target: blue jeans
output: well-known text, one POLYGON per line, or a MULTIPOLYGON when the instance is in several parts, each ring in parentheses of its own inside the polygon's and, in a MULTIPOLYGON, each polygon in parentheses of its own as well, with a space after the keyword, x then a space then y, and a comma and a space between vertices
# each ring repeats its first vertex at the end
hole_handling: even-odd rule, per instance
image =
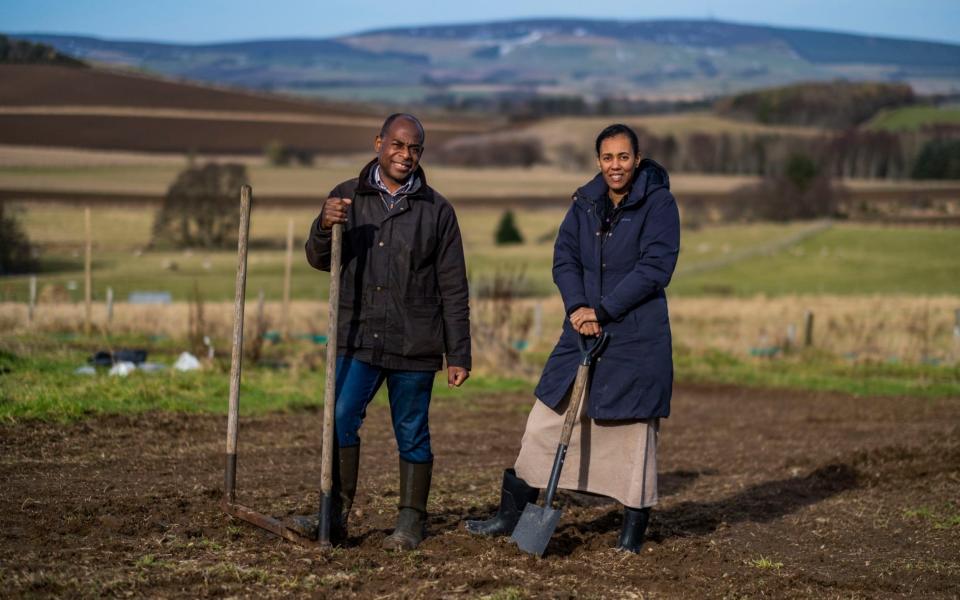
POLYGON ((366 409, 385 379, 388 387, 388 394, 394 431, 400 457, 409 463, 427 463, 433 461, 428 422, 428 413, 435 371, 406 371, 381 368, 346 356, 339 356, 337 360, 335 419, 335 429, 339 447, 352 447, 360 444, 359 430, 366 415, 366 409))

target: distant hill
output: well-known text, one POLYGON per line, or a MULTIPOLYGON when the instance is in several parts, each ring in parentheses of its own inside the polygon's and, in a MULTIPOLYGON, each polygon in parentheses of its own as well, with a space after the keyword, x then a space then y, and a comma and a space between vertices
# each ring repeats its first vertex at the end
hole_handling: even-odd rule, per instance
MULTIPOLYGON (((385 114, 381 108, 315 101, 190 84, 93 68, 80 69, 46 65, 0 65, 0 143, 8 144, 144 151, 219 153, 260 153, 274 141, 301 152, 331 154, 370 151, 385 114)), ((425 122, 432 143, 440 143, 454 136, 491 128, 489 121, 426 117, 425 122)))
POLYGON ((49 45, 21 40, 12 39, 4 35, 0 35, 0 64, 49 64, 65 66, 80 67, 87 66, 83 62, 59 52, 49 45))
POLYGON ((103 40, 86 37, 24 34, 17 37, 47 44, 91 62, 119 64, 197 80, 323 97, 386 101, 397 103, 433 101, 440 104, 453 98, 541 94, 585 96, 593 100, 604 98, 698 98, 805 81, 844 79, 910 83, 918 93, 960 91, 960 45, 830 32, 747 25, 705 20, 610 21, 575 19, 537 19, 471 24, 382 29, 331 39, 272 40, 195 45, 103 40))

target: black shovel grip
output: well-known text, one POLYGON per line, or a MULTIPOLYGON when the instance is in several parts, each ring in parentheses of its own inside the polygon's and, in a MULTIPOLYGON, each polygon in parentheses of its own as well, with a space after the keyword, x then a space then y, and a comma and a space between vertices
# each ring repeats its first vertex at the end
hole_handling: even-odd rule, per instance
POLYGON ((589 366, 592 362, 604 349, 609 340, 609 333, 603 331, 599 337, 593 337, 594 341, 588 346, 585 340, 587 336, 578 335, 578 342, 581 352, 581 365, 589 366))

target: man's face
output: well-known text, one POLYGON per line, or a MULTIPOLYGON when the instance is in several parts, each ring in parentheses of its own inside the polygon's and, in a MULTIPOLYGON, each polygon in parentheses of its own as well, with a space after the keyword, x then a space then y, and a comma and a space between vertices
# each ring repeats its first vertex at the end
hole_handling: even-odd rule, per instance
POLYGON ((375 148, 378 158, 381 177, 387 186, 400 186, 416 169, 423 151, 423 142, 420 131, 415 123, 405 118, 396 118, 383 137, 377 136, 375 144, 375 148))

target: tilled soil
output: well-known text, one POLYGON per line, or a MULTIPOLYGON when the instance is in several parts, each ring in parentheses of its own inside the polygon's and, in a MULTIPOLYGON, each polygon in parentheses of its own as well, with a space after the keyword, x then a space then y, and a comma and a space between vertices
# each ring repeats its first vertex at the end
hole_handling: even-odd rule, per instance
MULTIPOLYGON (((661 500, 653 513, 648 540, 639 556, 613 551, 621 519, 619 505, 593 496, 563 494, 563 517, 543 560, 525 555, 504 539, 477 538, 465 532, 462 521, 491 513, 498 499, 501 471, 515 459, 531 396, 502 396, 434 403, 431 422, 436 460, 428 539, 412 553, 385 553, 379 546, 392 527, 397 497, 397 459, 386 407, 371 407, 364 429, 360 485, 347 546, 326 553, 285 542, 222 513, 225 419, 221 417, 156 414, 132 417, 92 418, 76 424, 26 423, 0 426, 0 596, 270 597, 281 596, 424 598, 622 597, 955 598, 960 594, 960 399, 868 398, 708 387, 678 387, 671 417, 662 423, 659 453, 661 500)), ((318 500, 320 412, 302 412, 241 419, 237 500, 276 516, 313 510, 318 500)))

